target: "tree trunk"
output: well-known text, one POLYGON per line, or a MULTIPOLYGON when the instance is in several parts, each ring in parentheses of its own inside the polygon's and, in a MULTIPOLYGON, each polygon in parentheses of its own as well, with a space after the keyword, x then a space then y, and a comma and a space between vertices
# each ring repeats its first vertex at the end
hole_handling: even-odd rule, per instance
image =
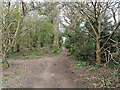
POLYGON ((17 42, 16 47, 16 52, 19 52, 20 50, 20 46, 17 42))
POLYGON ((14 47, 11 48, 12 54, 14 51, 14 47))
POLYGON ((98 65, 102 64, 101 63, 101 56, 100 43, 99 38, 96 38, 96 60, 98 65))
POLYGON ((3 43, 2 41, 2 48, 1 52, 2 56, 2 61, 6 63, 8 66, 9 68, 10 66, 7 60, 7 55, 8 55, 6 51, 7 46, 6 45, 4 34, 3 33, 2 39, 3 43))
POLYGON ((7 60, 7 56, 6 53, 2 53, 2 61, 6 63, 8 66, 9 68, 10 66, 7 60))
POLYGON ((96 56, 97 64, 100 65, 101 63, 101 52, 100 43, 100 39, 99 41, 101 34, 101 23, 100 10, 100 3, 98 3, 98 19, 97 23, 98 25, 97 30, 98 28, 98 33, 96 37, 96 56))
POLYGON ((56 48, 59 48, 59 30, 57 26, 55 26, 55 31, 54 40, 54 44, 56 48))

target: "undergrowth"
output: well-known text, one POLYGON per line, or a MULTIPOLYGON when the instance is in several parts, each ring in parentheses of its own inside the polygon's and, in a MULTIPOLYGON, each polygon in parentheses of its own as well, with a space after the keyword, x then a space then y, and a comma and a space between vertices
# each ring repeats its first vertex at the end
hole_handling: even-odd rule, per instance
POLYGON ((40 48, 40 49, 35 51, 31 50, 32 51, 27 51, 21 52, 23 51, 16 53, 10 53, 8 57, 8 59, 16 60, 21 59, 38 59, 44 57, 56 56, 59 55, 62 49, 60 49, 62 48, 53 50, 51 49, 46 49, 40 48))
MULTIPOLYGON (((87 82, 85 81, 89 81, 94 84, 92 85, 95 87, 110 88, 120 87, 120 86, 118 86, 119 84, 118 77, 120 77, 119 70, 119 66, 120 68, 119 64, 118 64, 111 62, 106 66, 103 65, 105 64, 97 65, 95 63, 87 61, 79 60, 75 59, 77 58, 71 57, 68 53, 68 57, 69 55, 72 59, 73 62, 76 62, 76 67, 77 67, 83 72, 80 72, 80 74, 84 73, 85 74, 81 75, 81 77, 83 80, 83 81, 87 82)), ((74 66, 72 65, 70 64, 70 66, 74 66)), ((90 85, 89 87, 91 87, 90 85)))

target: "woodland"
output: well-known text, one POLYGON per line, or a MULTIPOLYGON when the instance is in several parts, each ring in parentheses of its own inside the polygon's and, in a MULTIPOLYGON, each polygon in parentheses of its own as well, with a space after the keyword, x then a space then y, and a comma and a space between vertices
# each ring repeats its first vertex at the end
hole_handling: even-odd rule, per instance
MULTIPOLYGON (((75 67, 82 70, 81 72, 87 74, 86 69, 89 71, 101 76, 100 80, 96 79, 99 82, 103 80, 101 87, 120 87, 120 58, 120 18, 119 14, 120 8, 119 2, 110 0, 106 0, 105 2, 98 2, 97 0, 88 2, 40 2, 32 0, 28 2, 22 0, 15 2, 10 1, 12 0, 4 0, 0 2, 0 57, 1 61, 0 64, 2 69, 14 68, 14 64, 11 60, 19 61, 20 60, 27 60, 38 59, 48 57, 56 57, 65 51, 66 49, 68 53, 66 57, 70 58, 71 64, 70 64, 72 69, 73 63, 75 63, 75 67), (100 70, 104 72, 99 73, 100 70)), ((90 80, 86 79, 87 75, 83 75, 80 77, 85 78, 85 82, 90 80)), ((3 74, 3 77, 8 77, 10 74, 3 74)), ((89 88, 93 86, 86 85, 85 88, 89 88)), ((96 87, 100 87, 95 84, 93 85, 96 87)), ((89 74, 92 75, 92 73, 89 74)))

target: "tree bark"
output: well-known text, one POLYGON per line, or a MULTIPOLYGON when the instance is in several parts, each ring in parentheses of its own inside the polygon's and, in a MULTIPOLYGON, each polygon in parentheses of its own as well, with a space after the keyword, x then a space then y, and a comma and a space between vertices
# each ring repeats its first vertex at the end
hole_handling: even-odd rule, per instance
POLYGON ((98 36, 96 39, 96 60, 98 65, 101 64, 101 56, 100 43, 98 36))
POLYGON ((100 43, 101 29, 101 22, 100 9, 100 3, 98 3, 98 21, 97 19, 98 28, 97 26, 98 33, 96 37, 96 56, 97 64, 100 65, 101 63, 101 50, 100 43))
POLYGON ((12 46, 11 50, 12 54, 14 52, 14 48, 12 46))
POLYGON ((55 26, 55 31, 54 40, 54 44, 56 48, 59 48, 59 30, 57 26, 55 26))
POLYGON ((16 52, 20 52, 20 46, 17 42, 16 47, 16 52))
POLYGON ((8 66, 9 68, 10 66, 7 60, 7 54, 6 53, 2 53, 2 61, 6 63, 8 66))

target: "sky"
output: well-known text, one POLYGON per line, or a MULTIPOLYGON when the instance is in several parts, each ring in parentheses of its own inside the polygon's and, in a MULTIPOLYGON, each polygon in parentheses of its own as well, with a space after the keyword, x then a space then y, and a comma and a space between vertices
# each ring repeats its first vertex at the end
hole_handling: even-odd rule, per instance
MULTIPOLYGON (((25 2, 29 3, 31 1, 38 2, 36 1, 40 2, 44 2, 48 1, 47 2, 53 1, 56 2, 54 1, 67 2, 74 2, 78 1, 79 2, 84 1, 88 2, 89 1, 96 1, 94 0, 23 0, 25 2)), ((120 19, 119 20, 120 17, 120 13, 118 16, 118 11, 116 15, 117 23, 120 19)), ((13 2, 17 2, 22 0, 11 0, 13 2)), ((107 0, 96 0, 101 2, 105 1, 109 1, 107 0)), ((112 1, 119 1, 117 0, 109 0, 112 1)), ((111 20, 114 20, 112 17, 111 20)), ((6 1, 8 0, 4 0, 6 1)), ((3 0, 0 0, 1 1, 3 0)), ((119 10, 120 12, 120 9, 119 10)), ((64 31, 64 30, 63 29, 63 31, 64 31)))
MULTIPOLYGON (((33 1, 46 2, 87 2, 94 1, 96 0, 22 0, 25 2, 30 3, 28 2, 33 1)), ((98 0, 96 1, 103 2, 107 1, 109 0, 98 0)), ((10 1, 16 2, 17 1, 21 1, 19 0, 12 0, 10 1)), ((119 0, 110 0, 110 1, 114 1, 114 2, 119 0)), ((4 0, 6 1, 8 0, 4 0)), ((3 0, 0 0, 1 1, 3 0)))
MULTIPOLYGON (((83 2, 96 1, 94 0, 23 0, 23 1, 28 3, 32 1, 37 2, 37 1, 40 2, 52 2, 50 1, 54 2, 58 1, 59 2, 83 2)), ((108 0, 97 0, 97 1, 101 2, 105 1, 103 2, 108 1, 108 0)), ((11 0, 13 2, 20 1, 22 0, 11 0)), ((120 0, 110 0, 111 1, 116 2, 117 1, 118 2, 120 0)), ((119 20, 118 16, 119 17, 117 13, 116 19, 117 17, 117 21, 119 21, 118 18, 119 20)), ((6 1, 8 0, 4 0, 6 1)), ((3 0, 0 0, 1 1, 3 0)), ((120 11, 120 10, 119 9, 119 11, 120 11)))

